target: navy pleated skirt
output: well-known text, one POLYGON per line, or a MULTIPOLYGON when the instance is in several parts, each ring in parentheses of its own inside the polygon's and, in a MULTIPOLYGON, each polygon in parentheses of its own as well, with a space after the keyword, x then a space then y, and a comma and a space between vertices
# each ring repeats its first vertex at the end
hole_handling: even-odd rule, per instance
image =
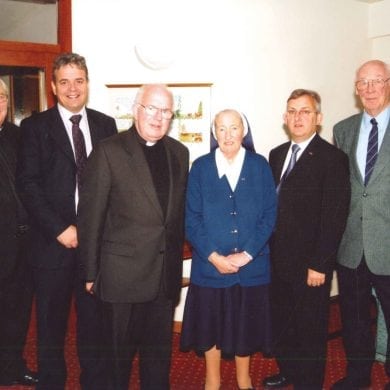
POLYGON ((271 341, 270 309, 269 298, 269 285, 264 285, 249 287, 244 287, 237 285, 226 288, 217 288, 201 287, 197 285, 190 284, 184 310, 180 347, 182 351, 195 350, 199 355, 215 346, 222 351, 225 357, 242 356, 247 356, 259 351, 269 353, 271 341))

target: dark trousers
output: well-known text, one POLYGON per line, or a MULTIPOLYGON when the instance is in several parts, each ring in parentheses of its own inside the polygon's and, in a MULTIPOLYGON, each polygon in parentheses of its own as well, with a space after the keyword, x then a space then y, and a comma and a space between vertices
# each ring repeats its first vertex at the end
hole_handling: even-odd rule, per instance
POLYGON ((322 389, 325 372, 329 308, 331 275, 327 275, 325 284, 320 287, 309 287, 306 283, 306 277, 299 282, 288 282, 273 274, 271 286, 271 300, 273 332, 273 350, 281 373, 294 384, 294 388, 315 390, 322 389))
POLYGON ((389 333, 390 317, 390 276, 375 275, 368 268, 364 257, 357 269, 350 269, 343 266, 339 265, 337 270, 339 289, 339 294, 341 313, 343 332, 343 340, 348 362, 347 367, 347 376, 353 381, 357 383, 370 383, 372 365, 375 357, 375 339, 372 329, 371 307, 372 303, 372 288, 376 289, 375 290, 383 311, 388 334, 389 333))
POLYGON ((1 318, 0 323, 0 381, 13 380, 20 377, 25 372, 26 364, 23 358, 23 354, 25 343, 30 321, 31 309, 33 293, 31 272, 23 259, 18 259, 20 260, 11 274, 5 279, 0 279, 0 314, 1 318))
POLYGON ((77 318, 77 350, 81 369, 80 382, 82 389, 89 390, 104 389, 104 374, 102 354, 103 342, 101 307, 97 298, 87 293, 84 288, 84 283, 78 275, 78 268, 75 262, 72 267, 48 270, 35 268, 33 273, 36 290, 37 324, 38 334, 38 356, 39 382, 37 389, 51 390, 64 389, 66 381, 67 373, 64 351, 65 339, 69 317, 69 313, 73 292, 74 296, 77 318))
POLYGON ((108 356, 107 354, 108 381, 107 390, 125 390, 129 388, 132 361, 137 351, 139 356, 141 390, 166 390, 170 389, 169 382, 172 342, 173 307, 173 303, 161 294, 157 299, 151 302, 131 304, 127 303, 104 303, 104 320, 106 332, 108 336, 107 342, 108 356))

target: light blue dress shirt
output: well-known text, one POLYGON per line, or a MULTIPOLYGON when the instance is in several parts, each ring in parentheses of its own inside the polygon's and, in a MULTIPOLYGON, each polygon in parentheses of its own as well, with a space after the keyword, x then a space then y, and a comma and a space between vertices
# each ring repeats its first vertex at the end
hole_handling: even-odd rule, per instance
MULTIPOLYGON (((366 158, 368 141, 370 132, 372 127, 370 121, 373 117, 368 114, 369 113, 364 112, 361 124, 358 143, 356 151, 356 157, 357 163, 363 179, 365 175, 366 158)), ((381 145, 389 122, 390 116, 390 107, 387 107, 377 116, 375 118, 378 124, 378 150, 380 150, 381 145)))

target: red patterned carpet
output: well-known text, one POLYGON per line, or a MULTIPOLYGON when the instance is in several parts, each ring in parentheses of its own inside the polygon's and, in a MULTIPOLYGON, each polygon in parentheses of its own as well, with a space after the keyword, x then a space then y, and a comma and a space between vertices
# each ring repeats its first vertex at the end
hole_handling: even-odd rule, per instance
MULTIPOLYGON (((179 334, 175 334, 173 347, 174 351, 172 362, 171 379, 171 390, 199 390, 203 388, 204 370, 204 360, 198 357, 193 353, 182 353, 178 351, 179 334)), ((345 361, 345 357, 340 336, 330 340, 328 344, 328 360, 326 372, 326 377, 325 390, 329 389, 330 385, 340 378, 344 375, 345 361)), ((78 382, 79 368, 76 354, 75 341, 75 328, 73 312, 72 311, 67 339, 66 354, 69 376, 67 384, 67 390, 76 390, 80 389, 78 382)), ((252 364, 251 371, 253 383, 257 389, 262 389, 261 383, 264 377, 271 375, 276 373, 276 365, 274 359, 266 359, 260 354, 256 354, 252 360, 252 364)), ((36 344, 35 321, 33 316, 25 352, 28 363, 31 368, 36 369, 36 344)), ((222 368, 223 390, 236 390, 235 375, 234 361, 223 361, 222 368)), ((372 390, 379 390, 383 389, 387 379, 382 363, 375 363, 372 376, 372 390)), ((331 304, 331 315, 329 327, 329 332, 335 332, 340 329, 340 324, 337 304, 331 304)), ((139 389, 137 360, 135 361, 129 389, 135 390, 139 389)), ((9 389, 20 390, 25 390, 29 387, 15 386, 9 389)))

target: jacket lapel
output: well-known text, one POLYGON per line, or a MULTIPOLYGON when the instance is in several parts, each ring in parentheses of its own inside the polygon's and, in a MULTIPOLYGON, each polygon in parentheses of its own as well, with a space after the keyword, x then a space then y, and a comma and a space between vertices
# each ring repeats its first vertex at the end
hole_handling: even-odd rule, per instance
POLYGON ((361 174, 357 161, 356 154, 358 144, 360 128, 362 119, 362 114, 351 119, 352 122, 350 127, 346 133, 346 138, 348 138, 345 143, 346 145, 350 145, 350 149, 347 153, 350 159, 351 174, 355 176, 358 181, 364 186, 364 179, 361 174))
POLYGON ((294 167, 288 176, 287 175, 286 181, 290 178, 295 176, 296 172, 300 170, 300 167, 306 164, 311 164, 310 160, 314 157, 316 156, 317 150, 316 150, 318 145, 320 141, 320 138, 317 133, 307 146, 297 161, 294 167))
POLYGON ((275 176, 277 180, 275 181, 278 181, 274 184, 278 185, 280 181, 282 171, 287 154, 291 144, 291 142, 284 144, 282 149, 277 157, 278 158, 277 163, 275 169, 275 176))
POLYGON ((60 150, 62 150, 65 155, 75 164, 75 160, 73 150, 64 124, 57 108, 57 105, 51 109, 50 114, 50 120, 47 124, 48 128, 48 134, 53 138, 57 145, 60 150))
POLYGON ((95 147, 98 142, 103 138, 100 134, 99 130, 101 127, 97 122, 96 124, 95 118, 92 111, 87 108, 86 109, 87 115, 87 119, 90 132, 92 147, 93 148, 95 147))
POLYGON ((372 174, 368 183, 368 186, 375 181, 375 179, 384 168, 389 166, 390 164, 390 122, 389 122, 379 151, 377 160, 373 169, 372 174))
POLYGON ((167 209, 166 217, 167 221, 173 210, 172 207, 174 203, 174 188, 178 188, 178 184, 179 176, 174 174, 176 166, 176 163, 175 156, 170 149, 169 144, 166 140, 166 136, 163 141, 167 155, 168 166, 169 172, 169 193, 167 209))

